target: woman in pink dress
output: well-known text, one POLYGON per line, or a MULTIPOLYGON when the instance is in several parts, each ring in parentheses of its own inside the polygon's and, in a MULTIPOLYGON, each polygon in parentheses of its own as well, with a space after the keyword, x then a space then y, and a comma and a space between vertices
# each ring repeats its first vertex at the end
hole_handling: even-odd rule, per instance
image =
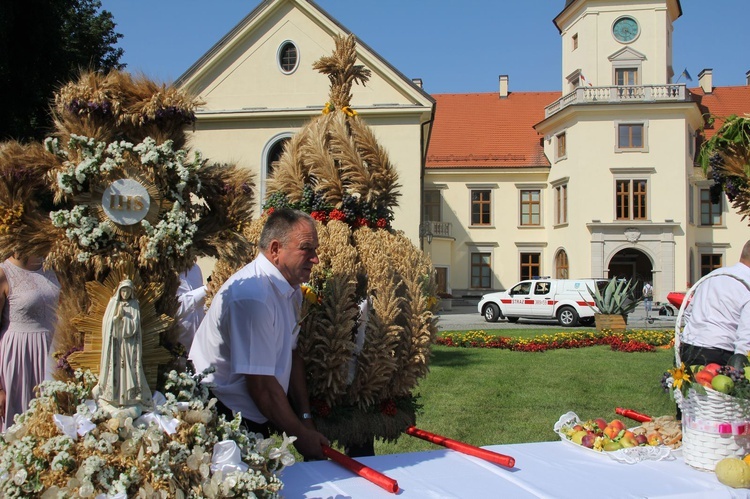
POLYGON ((4 431, 13 424, 15 415, 25 412, 34 396, 34 388, 45 379, 49 353, 56 321, 60 285, 54 271, 42 269, 43 259, 37 257, 19 258, 15 255, 0 264, 0 432, 4 431))

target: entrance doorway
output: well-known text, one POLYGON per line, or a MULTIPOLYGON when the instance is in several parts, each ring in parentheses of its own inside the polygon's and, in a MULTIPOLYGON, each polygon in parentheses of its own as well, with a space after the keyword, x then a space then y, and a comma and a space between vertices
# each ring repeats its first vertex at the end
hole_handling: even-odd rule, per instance
POLYGON ((636 283, 635 290, 636 297, 640 298, 642 291, 642 285, 647 281, 651 282, 653 266, 649 257, 641 251, 636 249, 629 248, 620 251, 614 255, 610 261, 608 269, 608 278, 615 278, 633 279, 636 283))

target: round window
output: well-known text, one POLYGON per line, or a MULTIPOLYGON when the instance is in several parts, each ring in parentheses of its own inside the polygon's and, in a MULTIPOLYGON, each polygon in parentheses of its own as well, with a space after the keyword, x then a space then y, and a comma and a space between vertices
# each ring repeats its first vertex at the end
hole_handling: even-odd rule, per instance
POLYGON ((295 44, 291 41, 287 41, 282 43, 278 51, 278 63, 281 70, 284 74, 289 74, 295 71, 298 66, 299 60, 299 53, 295 44))

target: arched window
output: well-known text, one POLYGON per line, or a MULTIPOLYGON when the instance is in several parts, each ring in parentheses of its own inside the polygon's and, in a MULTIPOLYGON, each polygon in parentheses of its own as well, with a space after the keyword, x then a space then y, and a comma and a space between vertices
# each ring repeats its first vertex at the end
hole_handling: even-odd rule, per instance
POLYGON ((569 278, 569 266, 567 253, 562 249, 558 251, 558 252, 555 258, 555 270, 557 279, 565 279, 569 278))
POLYGON ((284 146, 288 141, 290 139, 287 137, 279 140, 274 143, 269 150, 266 159, 266 178, 269 178, 275 169, 277 163, 281 157, 283 152, 284 146))
POLYGON ((262 159, 259 192, 261 202, 260 206, 265 202, 266 194, 266 183, 273 173, 283 153, 284 146, 290 139, 293 133, 289 132, 285 132, 274 137, 266 144, 261 157, 262 159))

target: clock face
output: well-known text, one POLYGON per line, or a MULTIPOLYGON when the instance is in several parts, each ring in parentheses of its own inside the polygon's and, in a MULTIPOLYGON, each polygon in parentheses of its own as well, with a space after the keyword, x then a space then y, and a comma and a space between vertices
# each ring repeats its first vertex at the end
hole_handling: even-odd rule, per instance
POLYGON ((621 42, 626 43, 633 41, 639 35, 639 27, 636 21, 630 17, 622 17, 615 22, 613 26, 613 34, 616 39, 621 42))

